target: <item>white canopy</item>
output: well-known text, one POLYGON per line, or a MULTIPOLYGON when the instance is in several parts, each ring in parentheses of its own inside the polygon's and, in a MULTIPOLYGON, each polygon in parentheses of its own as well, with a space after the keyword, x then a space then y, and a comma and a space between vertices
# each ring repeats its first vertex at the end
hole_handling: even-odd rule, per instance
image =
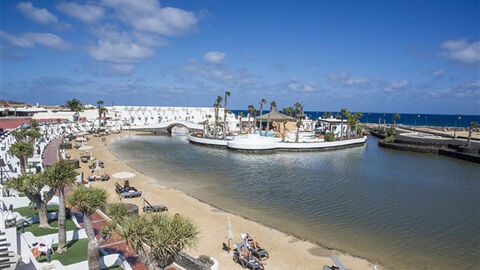
POLYGON ((80 137, 81 138, 76 138, 75 141, 80 142, 85 142, 88 140, 86 138, 80 137))
POLYGON ((127 179, 132 178, 137 174, 130 172, 119 172, 114 174, 111 176, 117 179, 127 179))
POLYGON ((85 145, 81 147, 80 146, 79 150, 84 151, 88 151, 93 149, 94 147, 89 145, 85 145))

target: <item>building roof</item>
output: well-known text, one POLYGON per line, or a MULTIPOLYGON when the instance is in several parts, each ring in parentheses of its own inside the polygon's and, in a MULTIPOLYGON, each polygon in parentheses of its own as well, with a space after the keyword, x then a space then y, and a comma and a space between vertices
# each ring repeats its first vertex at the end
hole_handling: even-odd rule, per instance
POLYGON ((273 107, 271 112, 257 117, 256 119, 259 120, 281 121, 295 121, 297 120, 293 117, 283 114, 278 111, 276 107, 273 107))

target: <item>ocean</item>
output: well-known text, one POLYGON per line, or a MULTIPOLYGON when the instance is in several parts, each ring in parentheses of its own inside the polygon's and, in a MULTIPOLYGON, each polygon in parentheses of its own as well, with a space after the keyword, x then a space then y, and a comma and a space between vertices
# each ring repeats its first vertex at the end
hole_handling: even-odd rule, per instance
MULTIPOLYGON (((470 127, 470 122, 475 121, 480 124, 480 115, 461 115, 439 114, 422 114, 418 113, 414 114, 401 113, 401 118, 397 120, 397 124, 401 124, 414 126, 424 126, 447 127, 470 127)), ((379 118, 382 124, 384 119, 387 124, 393 123, 393 113, 382 113, 362 112, 363 116, 360 118, 360 122, 365 123, 378 123, 379 118)), ((323 116, 324 112, 316 111, 305 111, 305 114, 311 119, 317 119, 323 116)), ((236 114, 242 111, 245 116, 249 113, 245 110, 231 110, 236 114)), ((335 115, 340 112, 333 112, 333 115, 335 115)), ((268 113, 268 111, 264 111, 264 113, 268 113)))

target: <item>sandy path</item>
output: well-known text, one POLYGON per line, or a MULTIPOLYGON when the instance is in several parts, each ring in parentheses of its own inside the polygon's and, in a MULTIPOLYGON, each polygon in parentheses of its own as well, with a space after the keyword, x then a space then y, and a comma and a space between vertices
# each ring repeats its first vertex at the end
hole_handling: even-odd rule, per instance
MULTIPOLYGON (((312 243, 304 241, 263 225, 233 214, 222 211, 172 188, 161 186, 153 179, 144 175, 130 167, 110 152, 101 141, 100 137, 92 137, 87 144, 94 146, 92 155, 105 163, 105 168, 101 172, 111 175, 116 172, 123 171, 136 172, 136 177, 130 180, 131 185, 143 191, 147 191, 147 198, 150 203, 167 205, 171 214, 179 213, 188 217, 199 227, 201 233, 197 249, 186 251, 193 256, 208 255, 217 259, 220 264, 220 269, 242 269, 240 265, 234 263, 231 255, 222 250, 222 243, 226 241, 225 237, 227 224, 227 216, 231 218, 232 229, 234 234, 234 243, 240 241, 240 233, 246 232, 253 233, 257 239, 270 253, 270 258, 267 262, 266 269, 320 269, 324 264, 333 265, 329 257, 334 251, 322 248, 312 243)), ((363 259, 336 252, 344 264, 351 269, 373 269, 373 264, 363 259)), ((117 203, 120 199, 114 191, 115 178, 105 182, 93 182, 92 186, 104 188, 111 194, 109 200, 117 203)), ((123 201, 137 204, 141 210, 142 204, 141 198, 127 199, 123 201)), ((86 178, 91 173, 87 165, 82 163, 80 171, 84 172, 86 178)), ((81 151, 73 149, 68 152, 74 158, 79 158, 81 151)), ((115 137, 120 135, 112 135, 107 138, 107 143, 115 137)), ((125 135, 134 133, 123 133, 125 135)))

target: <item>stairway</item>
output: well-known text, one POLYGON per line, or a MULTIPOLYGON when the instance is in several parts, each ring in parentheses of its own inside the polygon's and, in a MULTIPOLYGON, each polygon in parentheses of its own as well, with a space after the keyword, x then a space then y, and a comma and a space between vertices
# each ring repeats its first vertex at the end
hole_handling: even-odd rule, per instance
POLYGON ((20 259, 20 256, 13 252, 8 250, 8 247, 11 245, 7 241, 5 232, 1 231, 0 232, 0 269, 3 270, 10 270, 16 269, 18 263, 20 259))

